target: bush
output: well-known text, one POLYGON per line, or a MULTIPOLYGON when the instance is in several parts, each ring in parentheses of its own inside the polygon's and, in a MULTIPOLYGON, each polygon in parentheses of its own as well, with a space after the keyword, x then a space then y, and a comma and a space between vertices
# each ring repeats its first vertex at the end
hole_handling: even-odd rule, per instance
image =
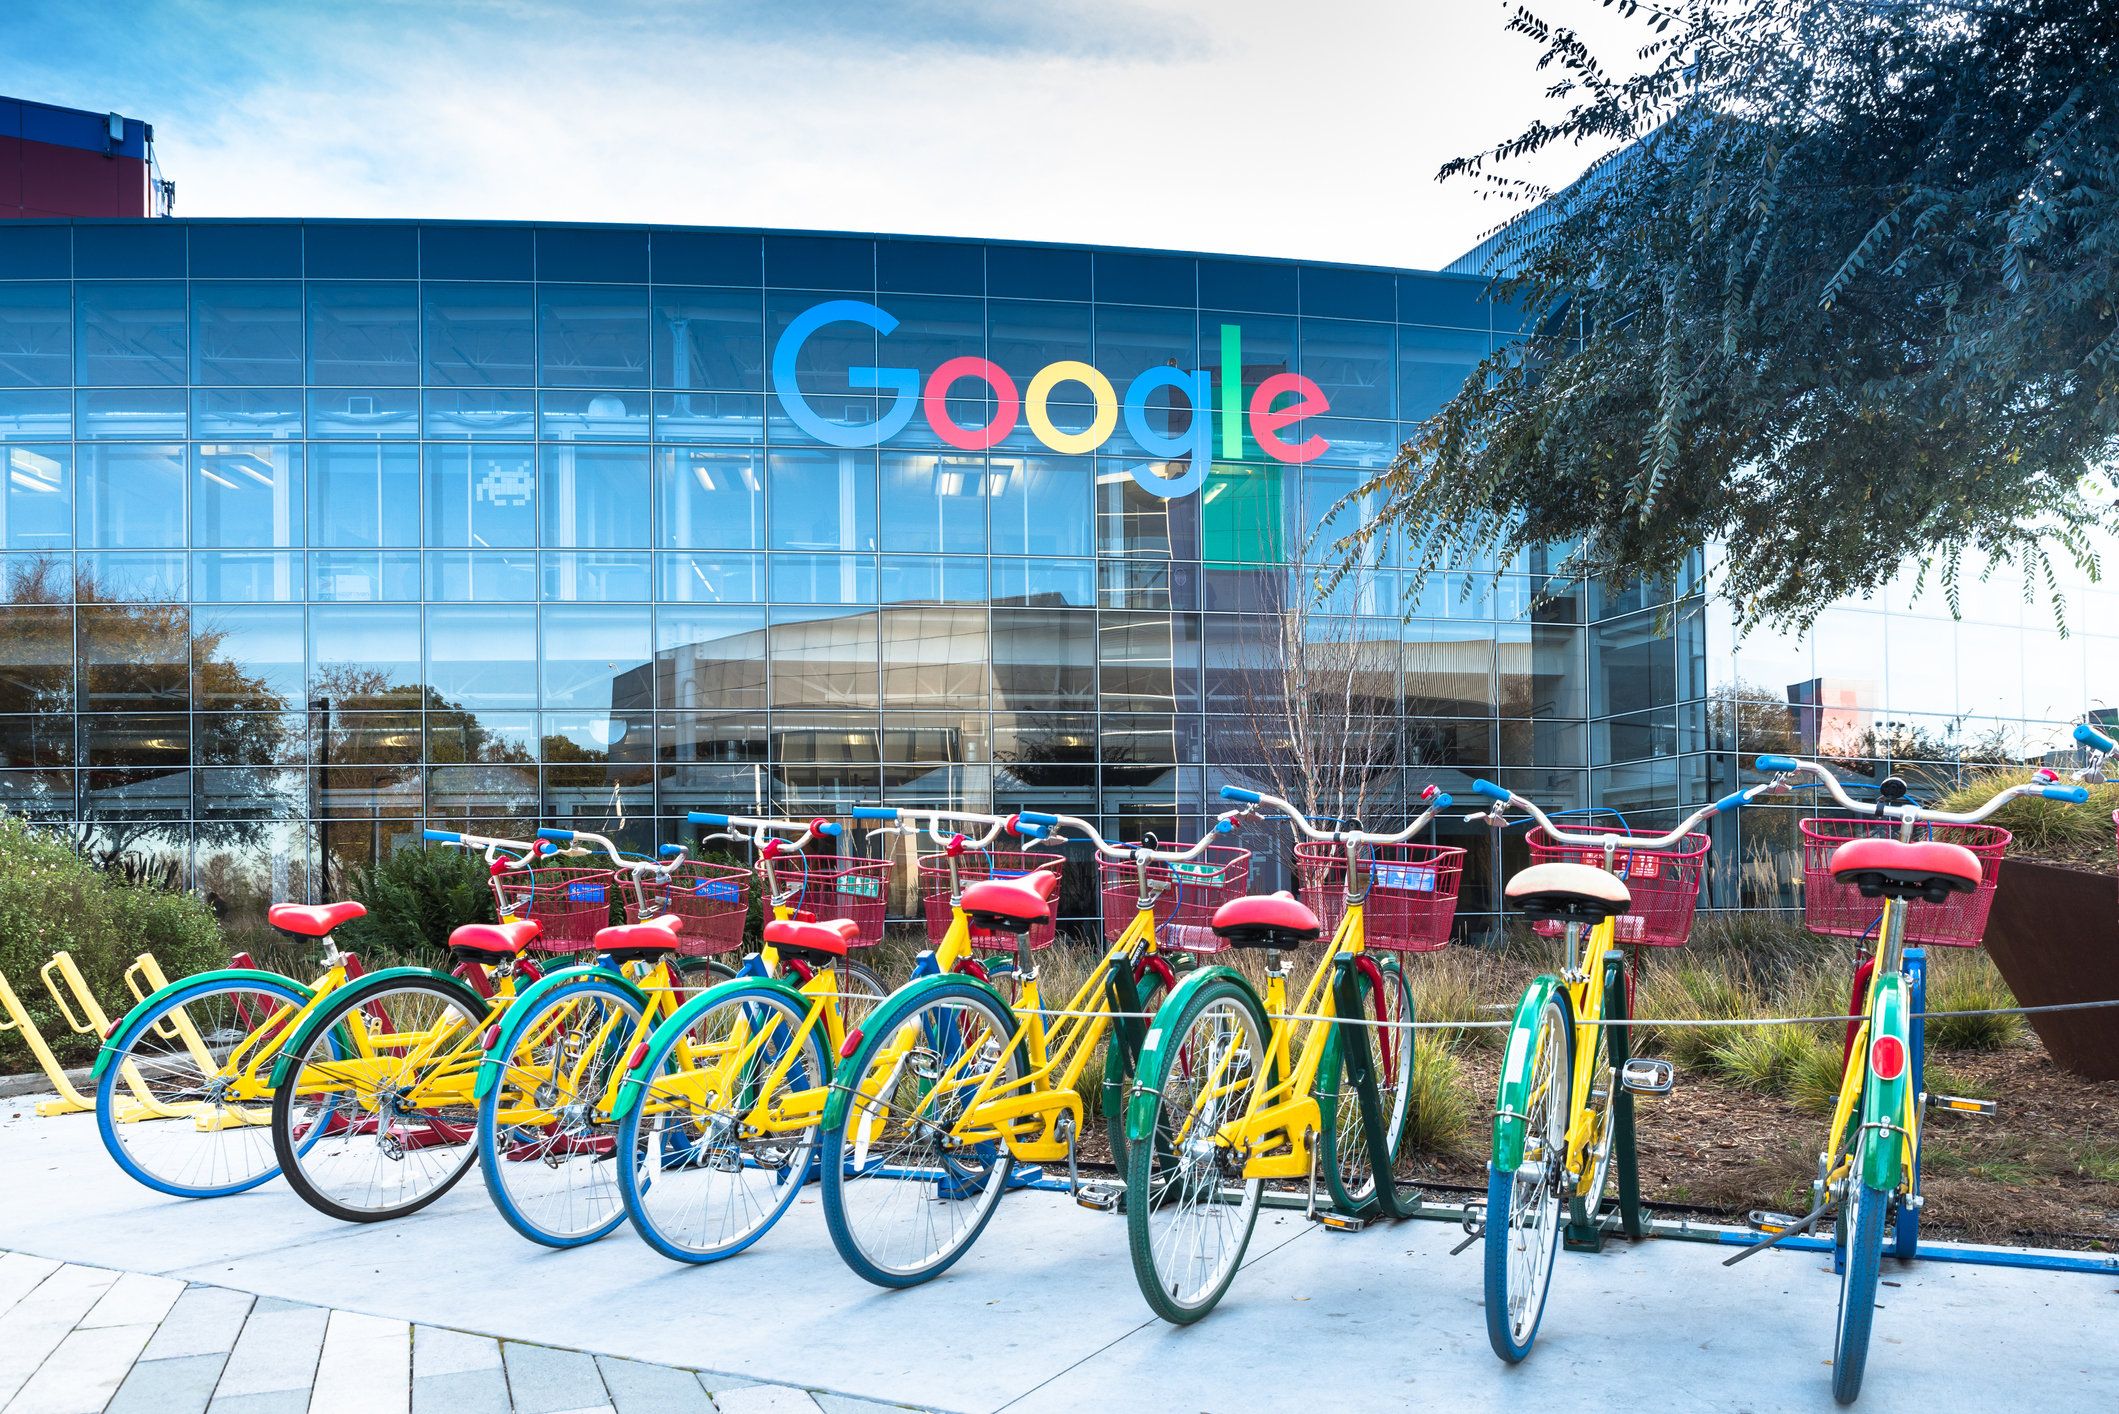
MULTIPOLYGON (((209 907, 195 895, 127 881, 97 869, 62 839, 33 831, 17 818, 0 818, 0 970, 64 1064, 81 1064, 92 1058, 101 1038, 71 1032, 37 974, 57 950, 70 951, 92 993, 113 1018, 132 1003, 122 976, 141 952, 152 952, 166 975, 172 979, 227 963, 226 945, 209 907)), ((11 1032, 0 1032, 0 1072, 24 1072, 35 1065, 23 1040, 11 1032)))
POLYGON ((1462 1064, 1454 1048, 1436 1036, 1448 1033, 1411 1033, 1419 1037, 1415 1044, 1415 1067, 1404 1153, 1454 1155, 1462 1151, 1471 1135, 1472 1104, 1468 1078, 1462 1074, 1462 1064))
POLYGON ((497 915, 486 866, 477 854, 462 849, 409 847, 392 852, 376 864, 350 870, 348 894, 368 908, 367 916, 337 929, 337 939, 343 947, 360 952, 369 969, 404 962, 431 966, 452 929, 465 923, 494 921, 497 915))
MULTIPOLYGON (((2005 827, 2012 834, 2007 854, 2105 873, 2113 867, 2113 813, 2119 806, 2119 783, 2090 786, 2088 804, 2078 805, 2032 796, 2011 801, 1986 823, 2005 827)), ((1983 772, 1934 803, 1936 809, 1955 813, 1976 810, 2002 789, 2032 779, 2028 769, 2002 769, 1983 772)))
MULTIPOLYGON (((1930 1012, 1969 1011, 2014 1007, 2017 1001, 1991 959, 1980 950, 1947 950, 1929 949, 1926 1006, 1930 1012)), ((1995 1050, 2020 1042, 2028 1031, 2025 1019, 2017 1015, 1991 1016, 1934 1016, 1926 1022, 1926 1040, 1931 1047, 1946 1050, 1995 1050)))

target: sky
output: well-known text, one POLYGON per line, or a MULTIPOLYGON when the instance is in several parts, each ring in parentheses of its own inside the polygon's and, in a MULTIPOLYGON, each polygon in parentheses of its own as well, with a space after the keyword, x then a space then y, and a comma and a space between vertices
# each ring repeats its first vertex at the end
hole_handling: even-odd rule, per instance
MULTIPOLYGON (((0 93, 148 120, 181 216, 317 216, 609 221, 787 227, 1101 243, 1433 268, 1454 259, 1514 209, 1435 175, 1444 160, 1513 134, 1534 114, 1552 111, 1530 42, 1503 32, 1510 5, 1496 0, 896 0, 50 0, 0 3, 0 93)), ((1577 25, 1620 64, 1641 33, 1593 0, 1530 0, 1548 19, 1577 25)), ((1563 184, 1598 154, 1564 149, 1525 173, 1563 184)))

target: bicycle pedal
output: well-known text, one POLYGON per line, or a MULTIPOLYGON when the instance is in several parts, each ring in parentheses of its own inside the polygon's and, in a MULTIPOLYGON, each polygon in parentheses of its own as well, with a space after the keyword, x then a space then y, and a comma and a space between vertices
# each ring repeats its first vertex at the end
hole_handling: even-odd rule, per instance
POLYGON ((1996 1101, 1967 1097, 1931 1094, 1926 1097, 1927 1104, 1944 1111, 1992 1118, 1996 1113, 1996 1101))
POLYGON ((1634 1057, 1628 1059, 1620 1069, 1619 1085, 1630 1093, 1638 1095, 1667 1095, 1673 1090, 1676 1078, 1674 1065, 1666 1060, 1642 1057, 1634 1057))
POLYGON ((1123 1185, 1109 1184, 1085 1184, 1078 1188, 1073 1195, 1077 1205, 1091 1210, 1107 1213, 1123 1212, 1125 1192, 1123 1185))
POLYGON ((1748 1222, 1756 1230, 1771 1235, 1787 1231, 1803 1221, 1800 1217, 1783 1213, 1760 1210, 1752 1210, 1748 1215, 1748 1222))
POLYGON ((1351 1233, 1364 1230, 1369 1224, 1370 1220, 1366 1217, 1347 1215, 1331 1210, 1322 1210, 1313 1214, 1313 1220, 1330 1231, 1351 1233))

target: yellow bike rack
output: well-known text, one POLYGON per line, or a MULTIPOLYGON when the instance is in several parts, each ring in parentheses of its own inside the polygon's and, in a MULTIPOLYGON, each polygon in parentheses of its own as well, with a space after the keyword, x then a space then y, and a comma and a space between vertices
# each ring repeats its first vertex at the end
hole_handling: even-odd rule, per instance
MULTIPOLYGON (((93 1111, 96 1102, 75 1087, 4 975, 0 977, 0 1032, 18 1030, 57 1092, 58 1099, 38 1102, 34 1112, 41 1116, 93 1111)), ((62 1018, 74 1033, 106 1038, 112 1026, 68 950, 60 950, 38 972, 62 1018)), ((151 1117, 175 1118, 191 1113, 191 1106, 172 1106, 153 1100, 134 1065, 127 1063, 120 1073, 135 1099, 119 1107, 116 1116, 123 1123, 151 1117)), ((142 952, 124 975, 134 1000, 143 1000, 167 981, 153 954, 142 952)), ((174 1022, 158 1023, 157 1032, 170 1040, 182 1039, 203 1065, 209 1052, 181 1012, 174 1022)))

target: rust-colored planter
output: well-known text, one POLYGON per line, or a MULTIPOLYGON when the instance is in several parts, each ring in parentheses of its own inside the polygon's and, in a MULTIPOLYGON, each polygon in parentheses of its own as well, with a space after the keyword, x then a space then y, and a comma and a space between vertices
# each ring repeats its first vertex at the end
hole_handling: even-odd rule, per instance
MULTIPOLYGON (((2119 881, 2110 873, 2096 873, 2013 858, 2003 863, 1984 944, 2021 1004, 2027 1007, 2119 998, 2119 881)), ((2093 1080, 2119 1080, 2119 1007, 2034 1015, 2027 1018, 2056 1064, 2073 1073, 2093 1080)))

